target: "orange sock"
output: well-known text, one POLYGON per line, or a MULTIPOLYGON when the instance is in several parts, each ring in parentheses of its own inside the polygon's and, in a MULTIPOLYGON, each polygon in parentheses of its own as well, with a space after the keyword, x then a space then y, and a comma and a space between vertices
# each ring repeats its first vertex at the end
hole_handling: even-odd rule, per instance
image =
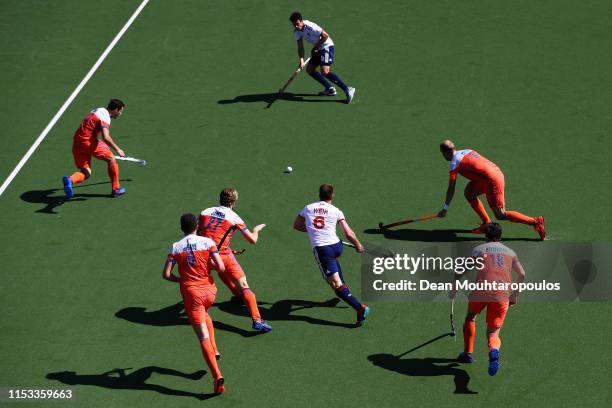
POLYGON ((474 211, 475 211, 480 218, 483 224, 487 224, 491 222, 491 221, 481 201, 477 198, 474 200, 469 202, 474 211))
POLYGON ((222 377, 222 375, 218 367, 214 349, 211 343, 209 338, 204 338, 206 339, 200 341, 200 344, 203 356, 207 364, 211 371, 212 376, 216 379, 222 377))
POLYGON ((491 336, 493 337, 489 337, 488 342, 489 350, 493 349, 497 349, 499 350, 501 346, 501 340, 500 338, 496 336, 495 337, 491 336))
POLYGON ((464 345, 464 352, 468 353, 472 353, 474 349, 474 342, 476 331, 475 321, 470 321, 466 320, 463 325, 464 345))
POLYGON ((527 224, 530 225, 534 225, 535 223, 535 219, 531 217, 522 214, 522 213, 514 211, 506 211, 506 220, 517 223, 527 224))
POLYGON ((255 294, 249 288, 245 288, 242 292, 242 296, 245 304, 253 320, 261 320, 261 316, 258 308, 255 294))
POLYGON ((115 190, 119 188, 120 187, 119 174, 119 168, 117 163, 116 160, 111 160, 107 162, 108 166, 108 174, 112 184, 112 189, 115 190))
POLYGON ((218 355, 218 349, 216 344, 215 337, 213 322, 210 316, 208 314, 206 317, 206 324, 209 336, 210 341, 216 355, 217 353, 218 355))
POLYGON ((83 172, 79 171, 77 171, 70 176, 70 178, 73 184, 77 184, 82 182, 87 178, 83 172))

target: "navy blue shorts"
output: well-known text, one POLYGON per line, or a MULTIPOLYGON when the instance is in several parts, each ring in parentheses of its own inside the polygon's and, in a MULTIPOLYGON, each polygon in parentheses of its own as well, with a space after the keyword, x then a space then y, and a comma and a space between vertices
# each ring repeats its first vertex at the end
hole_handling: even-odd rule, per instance
POLYGON ((316 51, 311 53, 311 58, 309 62, 310 65, 321 66, 325 65, 329 66, 333 64, 334 54, 334 46, 330 46, 330 47, 322 49, 316 51))
POLYGON ((323 246, 314 247, 312 252, 324 278, 328 278, 338 272, 343 282, 342 271, 337 258, 340 257, 343 251, 343 246, 341 241, 337 242, 339 243, 323 246))

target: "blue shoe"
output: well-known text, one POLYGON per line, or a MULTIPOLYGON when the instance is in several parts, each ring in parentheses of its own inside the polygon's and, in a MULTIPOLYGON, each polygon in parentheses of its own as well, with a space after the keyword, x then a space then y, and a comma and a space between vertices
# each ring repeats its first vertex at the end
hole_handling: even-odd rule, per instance
POLYGON ((500 364, 499 360, 500 358, 500 353, 498 349, 492 349, 489 353, 489 361, 488 372, 490 376, 494 376, 497 372, 499 370, 500 364))
POLYGON ((370 310, 366 305, 362 305, 362 307, 359 311, 357 315, 356 327, 359 327, 365 324, 367 318, 369 314, 370 310))
POLYGON ((457 361, 461 362, 462 363, 473 363, 473 358, 472 353, 467 352, 463 352, 457 357, 457 361))
POLYGON ((255 330, 260 331, 264 333, 270 332, 272 330, 272 326, 270 324, 263 320, 258 320, 260 321, 253 321, 252 328, 255 330))
POLYGON ((121 196, 126 193, 126 189, 123 187, 119 187, 118 189, 112 190, 111 194, 113 198, 116 198, 121 196))
POLYGON ((73 198, 74 194, 73 185, 71 180, 69 176, 63 176, 62 180, 63 184, 63 188, 67 199, 73 198))

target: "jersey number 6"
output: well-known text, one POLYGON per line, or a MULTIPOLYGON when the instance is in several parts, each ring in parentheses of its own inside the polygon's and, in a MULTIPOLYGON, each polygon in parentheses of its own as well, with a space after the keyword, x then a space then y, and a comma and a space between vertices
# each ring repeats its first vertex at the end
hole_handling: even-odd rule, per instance
POLYGON ((325 226, 325 220, 323 216, 318 216, 313 219, 313 226, 317 229, 323 229, 325 226))

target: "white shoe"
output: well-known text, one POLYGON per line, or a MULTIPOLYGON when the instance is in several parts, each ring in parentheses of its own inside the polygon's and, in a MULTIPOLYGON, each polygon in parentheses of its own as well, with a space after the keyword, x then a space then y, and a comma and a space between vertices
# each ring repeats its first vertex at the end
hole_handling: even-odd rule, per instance
POLYGON ((346 94, 346 98, 347 104, 350 104, 352 101, 354 97, 356 90, 354 87, 348 87, 346 94))
POLYGON ((336 91, 335 87, 331 87, 327 89, 318 93, 319 96, 333 96, 337 95, 337 91, 336 91))

